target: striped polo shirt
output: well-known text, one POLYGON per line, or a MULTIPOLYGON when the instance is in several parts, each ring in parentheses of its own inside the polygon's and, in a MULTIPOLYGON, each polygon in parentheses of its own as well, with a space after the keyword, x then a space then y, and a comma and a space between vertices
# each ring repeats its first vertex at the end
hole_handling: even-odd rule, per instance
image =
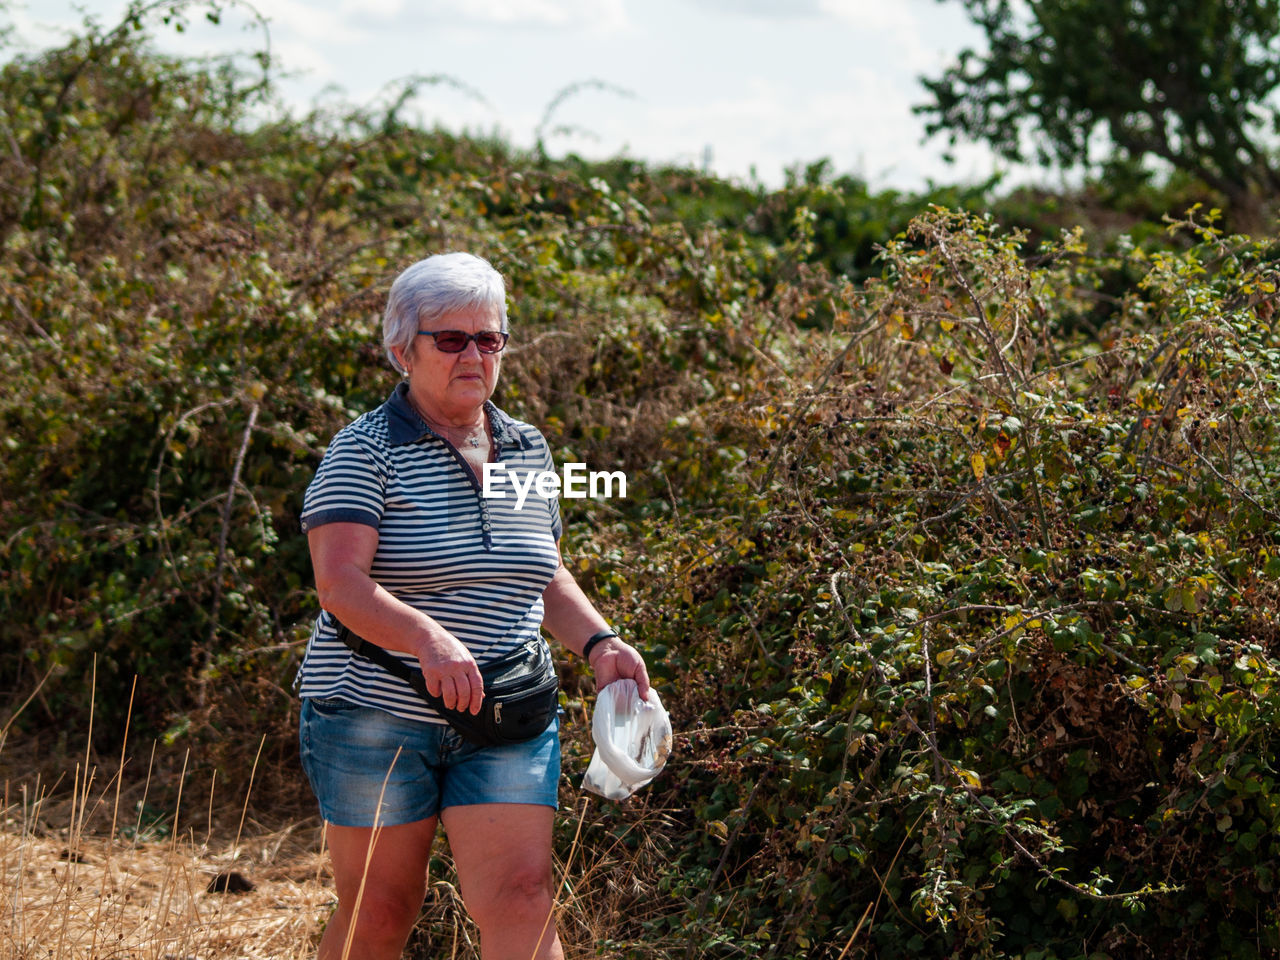
MULTIPOLYGON (((558 499, 541 497, 531 489, 521 508, 509 482, 493 486, 506 497, 482 497, 482 485, 454 447, 427 426, 407 401, 407 383, 400 383, 386 402, 342 429, 331 442, 305 496, 301 520, 304 532, 333 521, 362 523, 378 529, 378 545, 369 574, 399 600, 430 616, 466 645, 481 665, 538 636, 544 609, 542 595, 558 566, 557 542, 562 532, 558 499)), ((298 676, 298 689, 302 697, 340 698, 414 720, 444 722, 404 681, 351 650, 338 639, 335 617, 323 610, 316 620, 298 676)), ((511 418, 488 401, 485 406, 497 461, 525 485, 528 473, 555 470, 548 443, 536 428, 511 418)), ((404 662, 417 670, 416 657, 395 652, 404 662)))

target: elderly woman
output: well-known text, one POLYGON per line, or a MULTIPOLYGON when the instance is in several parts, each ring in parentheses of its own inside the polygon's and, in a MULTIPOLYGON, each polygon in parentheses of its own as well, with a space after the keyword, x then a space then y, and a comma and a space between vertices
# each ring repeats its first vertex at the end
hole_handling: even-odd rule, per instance
POLYGON ((419 670, 428 691, 448 708, 478 714, 486 697, 480 667, 529 640, 542 645, 540 626, 592 666, 597 686, 631 677, 645 694, 649 683, 642 657, 611 630, 563 565, 558 548, 561 524, 556 498, 483 497, 484 464, 501 463, 504 469, 554 469, 548 443, 536 429, 507 415, 491 403, 508 334, 503 279, 486 261, 462 252, 428 257, 404 270, 391 287, 382 328, 387 355, 404 378, 385 402, 336 434, 306 494, 303 512, 321 608, 300 673, 302 760, 326 822, 339 905, 320 942, 321 960, 341 957, 349 939, 351 956, 368 960, 399 957, 423 903, 429 857, 438 822, 446 829, 466 906, 479 927, 483 960, 522 960, 563 957, 553 917, 552 832, 559 774, 558 720, 530 740, 503 746, 478 746, 465 740, 402 679, 351 649, 338 634, 343 628, 419 670))

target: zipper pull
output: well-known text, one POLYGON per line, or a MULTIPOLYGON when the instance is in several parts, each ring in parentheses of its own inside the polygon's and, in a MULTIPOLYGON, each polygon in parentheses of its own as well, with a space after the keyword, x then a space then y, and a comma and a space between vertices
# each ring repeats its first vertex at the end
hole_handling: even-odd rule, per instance
POLYGON ((500 724, 502 721, 502 702, 496 702, 494 706, 494 722, 500 724))

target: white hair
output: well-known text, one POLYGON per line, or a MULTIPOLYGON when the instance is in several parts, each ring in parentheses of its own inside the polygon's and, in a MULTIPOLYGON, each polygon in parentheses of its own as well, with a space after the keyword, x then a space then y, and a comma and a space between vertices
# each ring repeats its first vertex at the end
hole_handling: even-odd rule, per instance
POLYGON ((457 252, 430 256, 409 266, 393 281, 383 319, 383 344, 390 362, 397 371, 403 374, 405 370, 394 350, 409 351, 423 323, 428 330, 438 318, 463 310, 494 310, 500 318, 502 332, 508 329, 504 281, 500 273, 487 261, 470 253, 457 252))

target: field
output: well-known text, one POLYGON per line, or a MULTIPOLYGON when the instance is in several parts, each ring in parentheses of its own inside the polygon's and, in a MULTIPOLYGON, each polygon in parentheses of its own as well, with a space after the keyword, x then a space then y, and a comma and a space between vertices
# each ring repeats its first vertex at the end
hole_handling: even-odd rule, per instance
MULTIPOLYGON (((150 746, 147 770, 130 770, 119 759, 106 781, 88 753, 75 762, 71 776, 46 779, 39 757, 0 753, 0 769, 6 777, 0 836, 0 956, 17 960, 92 958, 239 960, 278 960, 313 956, 319 935, 337 901, 324 849, 324 827, 299 771, 278 771, 269 810, 251 814, 255 768, 245 784, 197 784, 186 768, 189 757, 150 746)), ((558 921, 568 957, 597 956, 625 887, 637 883, 634 864, 598 854, 588 863, 578 842, 584 820, 602 818, 597 804, 566 779, 560 827, 570 835, 566 861, 557 859, 558 921)), ((438 839, 426 904, 405 956, 427 958, 478 958, 477 932, 459 897, 446 839, 438 839)), ((631 829, 651 813, 631 817, 631 829)))
MULTIPOLYGON (((0 756, 4 772, 29 771, 24 777, 6 776, 0 846, 1 906, 0 955, 15 958, 166 958, 207 957, 280 958, 308 956, 333 899, 321 854, 322 832, 318 822, 301 820, 273 833, 246 817, 227 834, 224 806, 213 788, 206 797, 177 794, 172 810, 158 810, 149 790, 172 795, 149 777, 125 787, 119 765, 105 778, 87 753, 68 775, 45 780, 37 757, 14 757, 11 752, 0 756), (221 877, 222 892, 212 890, 221 877)), ((185 770, 173 778, 155 770, 156 778, 183 785, 185 770)))

